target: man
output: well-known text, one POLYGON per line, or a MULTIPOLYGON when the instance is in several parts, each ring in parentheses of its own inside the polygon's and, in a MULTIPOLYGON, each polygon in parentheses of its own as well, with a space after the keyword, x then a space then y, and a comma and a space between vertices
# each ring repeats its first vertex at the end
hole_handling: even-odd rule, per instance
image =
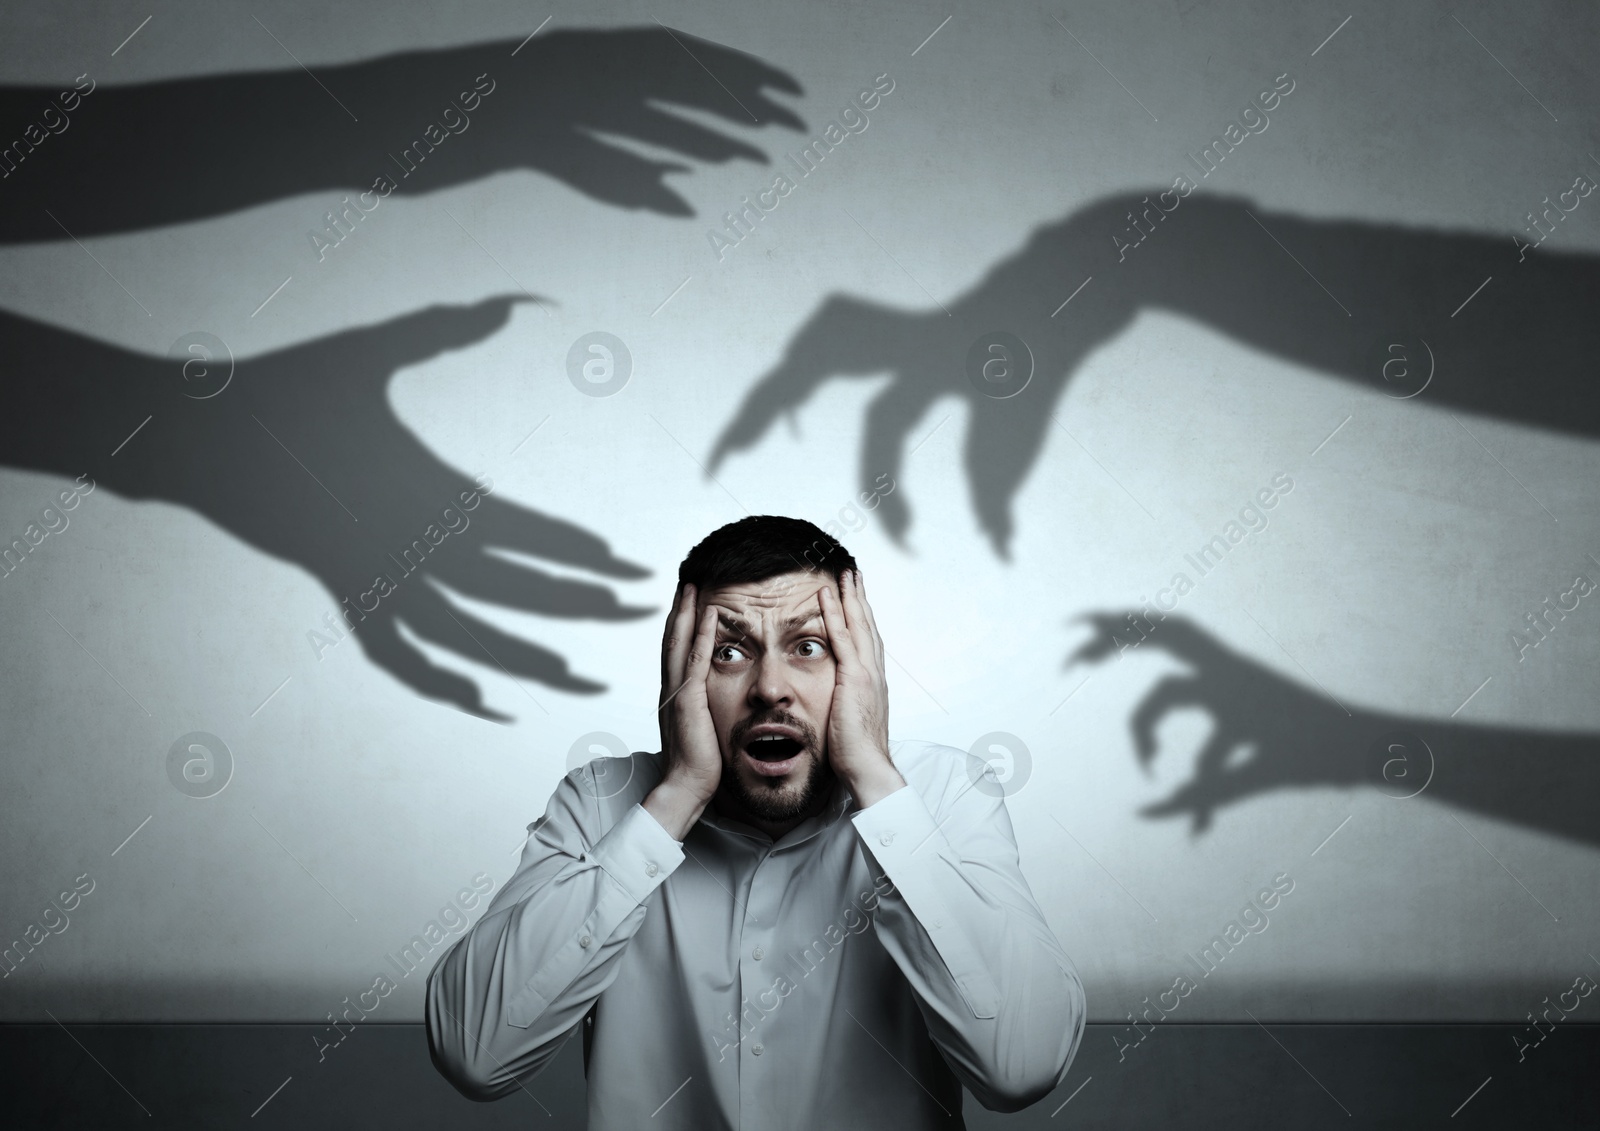
POLYGON ((956 748, 889 738, 884 649, 853 557, 810 522, 754 515, 714 531, 685 557, 662 646, 661 752, 598 760, 564 778, 526 845, 520 866, 475 926, 446 953, 428 979, 427 1025, 434 1064, 468 1097, 498 1099, 541 1068, 582 1025, 591 1131, 648 1127, 706 1129, 961 1128, 961 1084, 992 1110, 1015 1111, 1042 1098, 1062 1081, 1082 1034, 1085 996, 1073 965, 1052 934, 1023 876, 1002 792, 982 761, 956 748))

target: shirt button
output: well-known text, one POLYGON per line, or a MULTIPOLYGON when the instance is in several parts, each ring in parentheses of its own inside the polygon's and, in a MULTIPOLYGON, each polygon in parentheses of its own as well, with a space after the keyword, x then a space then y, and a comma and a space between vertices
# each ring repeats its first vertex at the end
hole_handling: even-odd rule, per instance
POLYGON ((758 1043, 752 1046, 752 1054, 756 1056, 761 1056, 764 1050, 764 1046, 758 1043))
POLYGON ((894 835, 892 832, 886 832, 880 836, 880 843, 884 846, 889 846, 893 843, 894 835))
POLYGON ((581 948, 587 948, 592 944, 592 939, 590 935, 586 934, 579 939, 579 944, 581 948))
POLYGON ((648 862, 645 869, 647 875, 653 877, 658 874, 659 870, 658 865, 654 862, 648 862))
POLYGON ((753 950, 752 955, 755 960, 760 961, 764 956, 764 949, 760 946, 756 946, 753 950))

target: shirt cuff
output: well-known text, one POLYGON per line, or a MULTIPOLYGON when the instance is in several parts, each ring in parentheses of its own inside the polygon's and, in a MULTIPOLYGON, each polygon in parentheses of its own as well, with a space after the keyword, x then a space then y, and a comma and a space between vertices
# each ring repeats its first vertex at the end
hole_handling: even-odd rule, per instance
POLYGON ((921 797, 909 783, 852 816, 852 822, 879 862, 887 869, 894 863, 911 860, 913 852, 920 861, 924 853, 936 851, 938 847, 930 841, 938 825, 921 797))
POLYGON ((671 836, 650 813, 635 803, 595 845, 589 855, 635 903, 642 903, 686 858, 682 845, 671 836))

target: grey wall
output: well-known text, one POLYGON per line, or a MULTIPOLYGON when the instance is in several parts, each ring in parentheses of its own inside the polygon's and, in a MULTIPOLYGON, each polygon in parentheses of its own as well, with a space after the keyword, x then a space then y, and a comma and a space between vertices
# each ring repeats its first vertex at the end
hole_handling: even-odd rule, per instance
MULTIPOLYGON (((502 884, 579 736, 598 731, 654 749, 658 620, 681 555, 708 530, 751 512, 836 521, 867 574, 889 651, 893 733, 963 746, 1004 731, 1032 754, 1009 802, 1032 886, 1086 981, 1093 1020, 1115 1022, 1159 990, 1279 872, 1295 884, 1173 1020, 1516 1019, 1596 967, 1600 614, 1589 596, 1520 654, 1512 631, 1600 568, 1593 346, 1600 197, 1580 197, 1537 250, 1520 252, 1529 213, 1599 169, 1591 7, 1209 4, 512 6, 81 4, 0 13, 5 115, 19 133, 35 100, 87 73, 97 88, 1 185, 6 361, 0 535, 19 538, 81 471, 98 484, 0 585, 4 937, 46 936, 0 987, 3 1019, 321 1020, 472 882, 502 884), (481 72, 498 85, 423 171, 320 259, 308 235, 481 72), (490 495, 364 629, 328 649, 309 636, 482 473, 490 495), (894 91, 738 245, 716 251, 708 234, 880 74, 894 91), (1163 190, 1252 98, 1286 73, 1294 91, 1131 252, 1126 200, 1163 190), (641 99, 672 90, 701 104, 680 114, 770 160, 627 137, 641 99), (755 101, 734 57, 662 38, 653 20, 787 71, 804 92, 767 91, 807 125, 755 124, 726 99, 755 101), (1016 398, 984 397, 964 373, 969 346, 992 330, 1027 341, 1037 372, 1016 398), (568 379, 568 349, 593 330, 626 342, 632 376, 614 396, 586 396, 568 379), (220 794, 190 797, 168 776, 169 749, 192 731, 222 739, 234 765, 220 794), (184 397, 169 348, 195 331, 225 342, 236 376, 215 398, 184 397), (1186 560, 1282 473, 1294 487, 1204 576, 1186 560), (1182 572, 1195 584, 1150 632, 1123 621, 1182 572), (643 28, 643 63, 557 32, 643 28), (46 907, 81 875, 94 885, 63 925, 46 907), (623 169, 615 154, 679 165, 656 180, 623 169), (849 506, 882 475, 895 487, 870 513, 849 506), (1134 724, 1143 720, 1160 752, 1143 763, 1134 724), (744 445, 704 472, 730 427, 744 445), (420 50, 373 73, 348 64, 420 50), (125 88, 209 76, 214 87, 125 88), (508 294, 520 304, 441 313, 508 294)), ((403 980, 374 1022, 419 1019, 421 974, 403 980)))

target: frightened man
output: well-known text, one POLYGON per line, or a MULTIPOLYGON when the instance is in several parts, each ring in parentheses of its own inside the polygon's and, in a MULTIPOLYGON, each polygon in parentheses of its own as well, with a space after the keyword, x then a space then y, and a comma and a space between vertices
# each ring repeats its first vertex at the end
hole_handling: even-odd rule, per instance
POLYGON ((487 1101, 513 1092, 582 1028, 591 1131, 648 1127, 756 1130, 962 1128, 962 1084, 988 1109, 1013 1112, 1040 1100, 1062 1081, 1081 1038, 1086 1006, 1082 984, 1025 882, 1001 789, 983 761, 959 749, 889 736, 884 648, 853 556, 811 523, 780 516, 751 516, 712 532, 684 558, 661 649, 660 751, 595 761, 563 778, 529 838, 519 866, 476 925, 445 954, 428 978, 426 1018, 433 1063, 466 1096, 487 1101))

